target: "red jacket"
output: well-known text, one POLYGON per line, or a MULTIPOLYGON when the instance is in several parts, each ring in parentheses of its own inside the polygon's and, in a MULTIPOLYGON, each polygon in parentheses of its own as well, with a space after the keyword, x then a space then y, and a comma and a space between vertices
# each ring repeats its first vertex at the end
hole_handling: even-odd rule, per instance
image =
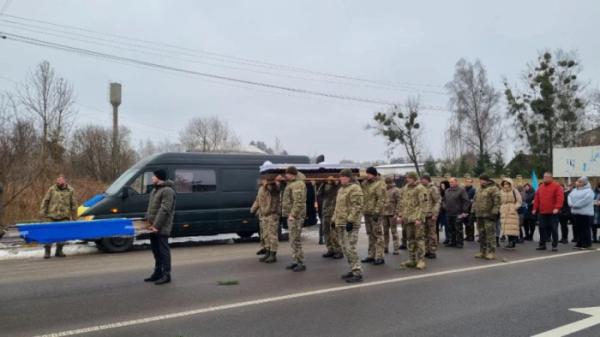
POLYGON ((543 183, 539 185, 538 189, 535 194, 533 209, 540 214, 552 214, 554 209, 560 210, 562 208, 564 200, 564 195, 563 188, 559 184, 555 182, 548 183, 550 184, 543 183))

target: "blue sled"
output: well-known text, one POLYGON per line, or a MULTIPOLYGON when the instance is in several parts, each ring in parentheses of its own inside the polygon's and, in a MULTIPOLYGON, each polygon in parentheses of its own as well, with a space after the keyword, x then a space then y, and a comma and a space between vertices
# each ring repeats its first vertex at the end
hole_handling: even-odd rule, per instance
POLYGON ((50 243, 67 241, 72 240, 90 240, 116 236, 129 236, 131 237, 135 235, 135 230, 133 220, 124 218, 118 218, 114 219, 104 219, 84 221, 68 221, 41 223, 25 224, 16 224, 20 234, 20 237, 28 243, 34 242, 39 243, 50 243))

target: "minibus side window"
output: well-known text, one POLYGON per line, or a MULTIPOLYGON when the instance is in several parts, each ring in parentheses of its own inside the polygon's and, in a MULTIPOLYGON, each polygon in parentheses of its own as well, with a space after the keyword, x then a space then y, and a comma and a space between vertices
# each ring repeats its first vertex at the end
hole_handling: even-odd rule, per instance
POLYGON ((175 189, 177 193, 187 193, 208 192, 212 192, 216 191, 216 174, 214 170, 206 169, 175 169, 175 189))
POLYGON ((153 187, 152 180, 152 178, 153 172, 149 171, 140 175, 131 183, 129 187, 134 191, 139 194, 147 194, 151 192, 153 187))

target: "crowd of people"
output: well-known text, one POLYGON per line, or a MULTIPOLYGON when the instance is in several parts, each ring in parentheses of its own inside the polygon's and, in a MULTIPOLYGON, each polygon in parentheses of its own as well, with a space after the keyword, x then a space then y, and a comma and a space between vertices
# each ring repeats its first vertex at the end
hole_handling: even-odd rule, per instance
POLYGON ((338 260, 346 256, 351 271, 341 277, 348 283, 362 282, 362 264, 383 265, 387 254, 399 255, 401 250, 408 250, 408 258, 401 266, 420 270, 426 268, 426 259, 436 259, 440 232, 444 233, 443 246, 462 249, 465 241, 479 240, 480 251, 474 257, 494 261, 497 247, 512 251, 526 241, 533 241, 537 229, 539 233, 537 250, 547 250, 549 242, 553 251, 557 251, 559 243, 569 243, 569 225, 572 229, 574 249, 590 249, 593 242, 598 242, 597 230, 600 225, 600 184, 593 190, 587 177, 581 177, 572 184, 562 185, 555 181, 551 173, 546 172, 537 190, 530 184, 516 185, 511 178, 503 178, 497 183, 485 174, 479 177, 480 188, 475 188, 473 178, 466 178, 463 186, 454 177, 435 185, 427 174, 419 177, 413 172, 406 174, 404 187, 398 188, 391 177, 381 177, 373 166, 366 169, 366 177, 360 181, 348 170, 343 170, 335 177, 306 185, 306 177, 294 167, 288 167, 284 176, 272 181, 263 180, 252 210, 259 215, 261 226, 261 248, 257 253, 261 262, 276 263, 278 218, 287 219, 293 262, 285 268, 297 272, 306 271, 300 238, 306 210, 306 187, 314 186, 319 201, 320 215, 327 251, 321 256, 338 260), (359 260, 356 246, 363 219, 368 239, 367 255, 359 260), (281 194, 281 182, 288 181, 281 194))

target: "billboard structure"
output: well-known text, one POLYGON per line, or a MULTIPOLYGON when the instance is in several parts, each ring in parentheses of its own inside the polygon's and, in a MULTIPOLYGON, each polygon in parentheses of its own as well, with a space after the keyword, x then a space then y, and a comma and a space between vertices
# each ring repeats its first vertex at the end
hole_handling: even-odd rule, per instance
POLYGON ((553 148, 553 175, 556 177, 578 177, 582 176, 595 177, 600 177, 600 146, 589 146, 585 147, 557 148, 553 148))

